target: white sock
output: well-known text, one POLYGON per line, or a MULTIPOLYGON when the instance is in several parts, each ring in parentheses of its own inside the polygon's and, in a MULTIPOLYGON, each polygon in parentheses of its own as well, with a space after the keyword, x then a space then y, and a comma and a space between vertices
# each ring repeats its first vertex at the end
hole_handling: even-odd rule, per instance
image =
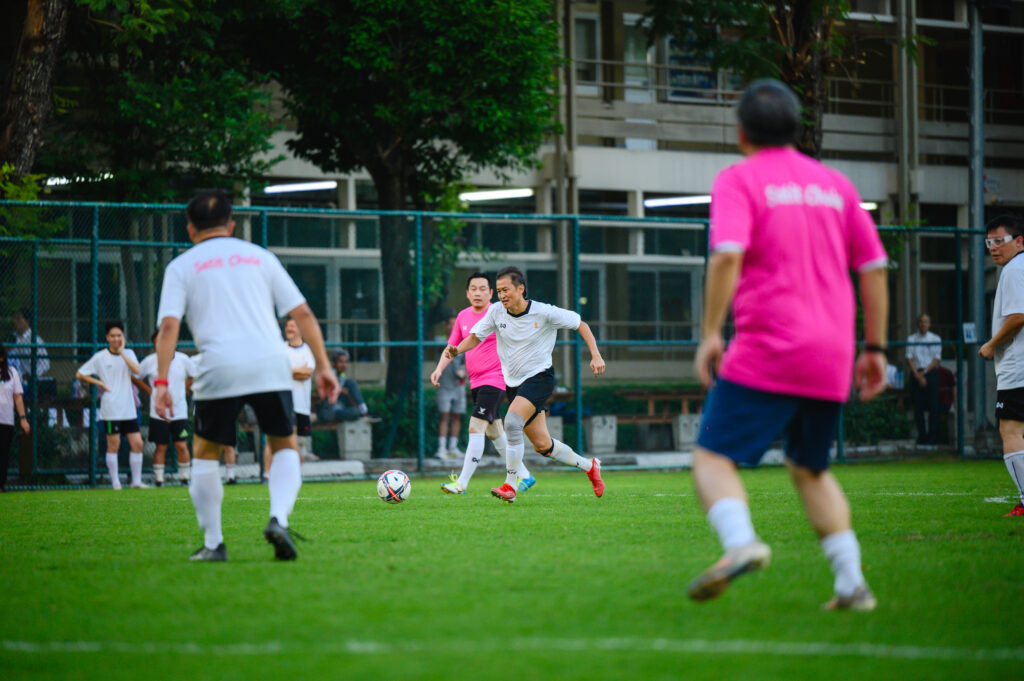
POLYGON ((270 516, 276 518, 282 527, 288 528, 288 517, 292 511, 302 483, 300 459, 297 451, 293 449, 283 449, 274 453, 271 466, 269 480, 270 506, 270 516))
POLYGON ((190 478, 191 467, 190 463, 179 463, 178 468, 178 479, 181 481, 188 481, 190 478))
POLYGON ((835 576, 835 592, 842 596, 851 596, 865 581, 862 573, 860 547, 853 530, 848 530, 831 534, 821 539, 821 545, 825 555, 829 561, 835 576))
POLYGON ((164 482, 165 464, 154 464, 153 468, 154 472, 154 478, 157 483, 161 484, 164 482))
POLYGON ((121 484, 119 479, 118 466, 118 456, 116 452, 114 453, 108 452, 106 455, 106 462, 113 489, 121 489, 121 484))
POLYGON ((518 471, 523 459, 525 447, 525 443, 520 442, 518 445, 508 444, 506 452, 506 483, 515 489, 517 485, 518 471))
POLYGON ((507 439, 503 430, 502 430, 497 437, 492 439, 491 442, 495 449, 501 457, 506 457, 507 449, 507 439))
POLYGON ((559 441, 552 438, 553 447, 552 451, 548 454, 549 457, 561 463, 579 468, 585 472, 589 472, 593 465, 591 460, 580 456, 569 446, 559 441))
POLYGON ((226 479, 231 480, 235 478, 235 474, 234 470, 235 468, 235 464, 225 464, 226 474, 226 479))
POLYGON ((531 477, 530 471, 529 471, 524 462, 525 460, 525 456, 522 462, 521 460, 518 470, 518 474, 519 478, 523 479, 527 479, 531 477))
POLYGON ((196 459, 193 464, 194 472, 189 488, 189 492, 195 508, 198 523, 204 534, 204 546, 209 549, 214 550, 223 542, 223 537, 221 525, 221 507, 224 494, 219 472, 219 462, 214 460, 196 459))
POLYGON ((1004 462, 1011 477, 1014 481, 1017 487, 1019 496, 1021 503, 1024 503, 1024 451, 1019 451, 1004 455, 1004 462))
POLYGON ((438 452, 442 452, 446 451, 446 438, 443 436, 438 436, 438 452))
POLYGON ((464 457, 464 463, 460 475, 458 479, 458 483, 463 489, 467 488, 469 482, 476 469, 483 454, 485 442, 483 433, 471 433, 469 435, 469 442, 464 457))
POLYGON ((449 436, 448 441, 448 451, 452 451, 457 450, 458 446, 458 436, 449 436))
POLYGON ((142 452, 131 452, 129 458, 132 482, 130 483, 133 485, 141 485, 142 481, 141 474, 142 474, 143 456, 142 452))
POLYGON ((750 517, 749 507, 745 502, 737 498, 725 497, 716 502, 708 511, 707 518, 718 534, 723 547, 727 551, 751 543, 757 539, 750 517))

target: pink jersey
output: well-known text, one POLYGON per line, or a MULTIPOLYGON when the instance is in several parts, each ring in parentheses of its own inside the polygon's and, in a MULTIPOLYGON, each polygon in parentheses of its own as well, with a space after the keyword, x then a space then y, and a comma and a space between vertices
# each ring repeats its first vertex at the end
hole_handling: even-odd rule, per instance
MULTIPOLYGON (((466 368, 469 376, 471 389, 485 385, 496 387, 504 391, 506 387, 496 347, 496 337, 493 333, 477 346, 466 354, 466 368)), ((473 326, 487 314, 488 306, 479 313, 475 313, 472 307, 467 307, 458 314, 455 326, 452 331, 448 343, 457 347, 461 341, 469 335, 473 326)))
POLYGON ((739 281, 732 308, 736 331, 725 353, 720 375, 725 379, 756 390, 834 401, 846 401, 850 391, 855 350, 855 297, 850 270, 861 272, 886 265, 887 257, 871 217, 861 207, 858 193, 848 178, 791 148, 767 148, 719 173, 712 190, 710 246, 713 251, 744 253, 739 281))

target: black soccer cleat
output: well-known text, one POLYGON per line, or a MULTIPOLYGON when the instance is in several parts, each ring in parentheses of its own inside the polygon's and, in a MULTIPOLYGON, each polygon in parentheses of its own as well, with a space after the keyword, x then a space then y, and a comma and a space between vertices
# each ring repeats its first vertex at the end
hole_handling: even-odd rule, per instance
POLYGON ((190 561, 221 562, 225 562, 228 560, 225 543, 221 542, 217 548, 212 550, 202 546, 190 556, 190 561))
POLYGON ((264 536, 268 543, 274 546, 276 560, 295 560, 297 557, 297 550, 288 529, 280 525, 276 517, 271 517, 264 531, 264 536))

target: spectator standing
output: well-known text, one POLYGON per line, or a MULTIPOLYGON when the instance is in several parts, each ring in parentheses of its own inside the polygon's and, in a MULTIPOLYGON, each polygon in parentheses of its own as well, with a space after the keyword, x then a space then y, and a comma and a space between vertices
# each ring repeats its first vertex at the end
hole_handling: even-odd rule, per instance
MULTIPOLYGON (((9 360, 12 366, 19 371, 24 383, 31 383, 34 378, 42 377, 49 371, 50 365, 47 350, 41 347, 36 350, 36 364, 34 377, 32 371, 32 348, 12 348, 9 353, 9 360)), ((14 327, 12 342, 19 345, 37 344, 43 344, 44 340, 37 334, 33 334, 29 321, 32 313, 26 307, 14 312, 12 316, 12 323, 14 327)))
POLYGON ((0 343, 0 492, 6 492, 6 487, 11 447, 16 423, 26 435, 30 433, 30 426, 26 416, 26 412, 23 396, 23 389, 18 371, 10 364, 6 348, 0 343))
POLYGON ((930 317, 926 314, 921 314, 917 320, 918 332, 907 337, 906 361, 910 371, 909 387, 914 407, 915 421, 917 432, 917 444, 937 444, 939 440, 938 426, 941 416, 939 373, 942 349, 941 338, 930 330, 930 317), (926 428, 925 415, 926 411, 928 415, 926 428))
MULTIPOLYGON (((462 417, 466 410, 465 380, 467 376, 464 354, 452 359, 438 376, 436 395, 436 402, 440 416, 438 428, 438 448, 435 456, 441 459, 460 459, 462 454, 458 449, 458 440, 461 429, 462 417)), ((457 323, 457 315, 451 313, 447 320, 445 341, 449 338, 457 323)))
POLYGON ((979 355, 986 359, 994 359, 997 384, 995 412, 1003 447, 1004 462, 1018 492, 1018 503, 1006 516, 1024 517, 1024 334, 1020 333, 1024 325, 1024 257, 1020 257, 1024 249, 1024 220, 1015 215, 1002 215, 987 224, 985 244, 995 264, 1002 267, 999 277, 994 300, 992 319, 992 338, 979 349, 979 355))

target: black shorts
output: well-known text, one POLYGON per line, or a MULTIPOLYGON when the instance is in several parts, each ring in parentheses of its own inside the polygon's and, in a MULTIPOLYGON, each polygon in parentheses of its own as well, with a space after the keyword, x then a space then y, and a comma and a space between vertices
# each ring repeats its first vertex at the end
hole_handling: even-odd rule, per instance
POLYGON ((538 414, 547 410, 546 403, 554 392, 555 384, 554 371, 553 366, 541 372, 532 376, 516 387, 507 386, 508 399, 510 403, 518 396, 523 397, 536 407, 536 412, 525 424, 530 424, 538 414))
POLYGON ((239 412, 245 404, 251 405, 259 426, 263 433, 274 437, 287 437, 293 434, 295 425, 291 390, 286 390, 215 399, 195 401, 194 430, 195 434, 214 443, 226 446, 236 446, 236 425, 239 412))
POLYGON ((506 392, 493 386, 486 385, 471 389, 471 397, 474 403, 474 407, 472 417, 482 419, 492 423, 497 419, 501 418, 499 409, 505 398, 506 392))
POLYGON ((188 439, 190 433, 189 428, 189 423, 187 419, 174 420, 170 422, 150 417, 148 440, 158 445, 166 445, 173 441, 174 443, 185 441, 188 439))
POLYGON ((311 435, 311 422, 310 415, 296 413, 295 415, 296 431, 298 436, 307 437, 311 435))
POLYGON ((1015 388, 1007 390, 997 390, 997 395, 995 409, 995 415, 998 420, 1008 420, 1024 422, 1024 388, 1015 388))
POLYGON ((100 425, 103 432, 108 435, 115 434, 127 435, 127 434, 140 432, 140 428, 137 419, 111 421, 101 420, 100 425))

